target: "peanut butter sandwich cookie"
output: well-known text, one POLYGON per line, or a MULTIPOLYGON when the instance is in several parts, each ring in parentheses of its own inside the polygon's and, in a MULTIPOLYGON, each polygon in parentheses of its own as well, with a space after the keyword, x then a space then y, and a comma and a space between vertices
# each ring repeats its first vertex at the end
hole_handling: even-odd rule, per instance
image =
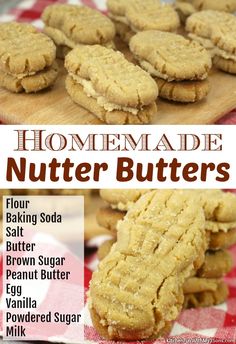
MULTIPOLYGON (((222 231, 212 234, 209 230, 205 232, 208 234, 208 249, 205 254, 204 259, 200 258, 197 265, 195 262, 195 269, 192 273, 193 278, 188 279, 184 288, 184 294, 185 298, 184 305, 186 308, 199 307, 207 307, 219 304, 225 301, 228 294, 228 290, 227 286, 222 279, 232 268, 233 264, 231 256, 224 248, 232 246, 236 241, 232 233, 236 234, 236 230, 230 230, 226 233, 222 231)), ((113 239, 109 240, 102 244, 98 251, 98 258, 101 260, 107 256, 117 239, 117 234, 118 222, 124 219, 126 213, 123 209, 131 209, 143 193, 151 192, 148 190, 127 190, 100 190, 101 197, 112 207, 101 208, 97 214, 97 221, 103 227, 109 230, 113 239), (117 210, 120 208, 124 211, 117 210)), ((230 224, 231 220, 235 219, 235 196, 230 193, 224 193, 220 190, 196 190, 191 192, 197 193, 200 197, 202 205, 204 209, 205 215, 209 219, 216 221, 225 221, 229 220, 229 222, 223 222, 230 224)))
MULTIPOLYGON (((221 223, 214 222, 214 225, 212 226, 212 222, 207 221, 206 229, 208 240, 208 246, 210 250, 214 250, 225 249, 230 247, 236 244, 236 225, 232 222, 227 223, 229 224, 224 223, 224 230, 229 229, 226 231, 220 230, 219 227, 223 228, 221 223), (218 225, 218 232, 212 232, 212 227, 217 227, 218 225)), ((104 207, 98 210, 97 215, 97 221, 99 225, 105 228, 110 231, 112 236, 116 237, 117 233, 117 223, 125 217, 126 211, 122 211, 111 208, 116 205, 112 204, 111 203, 110 207, 104 207)), ((119 202, 119 207, 123 208, 125 205, 119 202)), ((129 203, 129 208, 132 208, 132 203, 129 203)))
MULTIPOLYGON (((204 208, 206 219, 206 231, 207 231, 210 249, 226 248, 236 244, 236 196, 230 192, 224 192, 221 190, 215 189, 217 190, 187 190, 184 192, 194 193, 198 193, 201 199, 203 208, 204 208)), ((100 197, 109 204, 112 209, 109 210, 109 219, 113 216, 112 212, 113 208, 123 212, 131 208, 143 194, 150 192, 152 189, 140 189, 136 190, 128 189, 100 189, 100 197)), ((115 222, 113 226, 113 230, 115 227, 115 222)), ((156 190, 157 193, 160 190, 156 190)), ((104 215, 106 210, 104 209, 104 215)))
POLYGON ((113 41, 115 34, 115 28, 110 19, 98 11, 89 7, 65 4, 56 4, 48 6, 43 12, 42 19, 45 25, 44 31, 55 43, 58 49, 57 53, 58 57, 64 58, 69 51, 79 44, 90 45, 100 44, 111 48, 115 47, 113 41))
POLYGON ((56 55, 56 48, 52 40, 44 34, 38 32, 32 25, 13 22, 9 23, 0 24, 0 86, 5 88, 12 92, 18 93, 24 91, 27 93, 37 92, 53 85, 58 75, 58 67, 55 61, 56 55))
POLYGON ((189 17, 186 23, 186 29, 189 33, 189 37, 203 45, 207 49, 208 49, 212 56, 214 66, 221 70, 229 73, 236 74, 236 19, 235 15, 217 11, 210 10, 206 11, 198 12, 189 17))
POLYGON ((191 198, 188 193, 177 190, 163 190, 159 192, 153 191, 143 195, 128 212, 123 221, 119 222, 117 243, 113 245, 111 250, 107 257, 100 263, 98 271, 94 273, 91 281, 89 294, 90 310, 94 326, 102 336, 112 340, 138 340, 156 338, 163 333, 167 325, 177 318, 182 308, 184 302, 183 287, 186 280, 191 274, 199 255, 204 255, 206 245, 205 232, 205 219, 198 195, 194 194, 191 198))
POLYGON ((195 9, 196 11, 209 10, 214 10, 234 13, 232 12, 236 11, 236 0, 190 0, 179 0, 176 2, 181 3, 183 3, 192 5, 195 9))
POLYGON ((155 82, 150 75, 137 66, 127 61, 122 53, 97 45, 91 46, 84 46, 82 45, 77 47, 66 56, 65 62, 65 66, 69 74, 66 80, 66 88, 73 101, 77 103, 95 115, 104 122, 110 124, 135 124, 150 123, 152 117, 157 111, 155 100, 157 99, 158 93, 158 88, 155 82))
MULTIPOLYGON (((225 192, 219 189, 211 189, 195 190, 187 189, 183 192, 191 194, 198 194, 201 199, 202 205, 204 209, 208 226, 215 232, 226 226, 225 230, 227 231, 227 227, 235 224, 236 218, 236 197, 234 193, 229 192, 225 192), (215 223, 218 223, 218 227, 213 228, 215 223)), ((115 209, 123 210, 127 210, 135 204, 143 194, 149 193, 153 189, 101 189, 100 194, 101 198, 108 203, 115 209)), ((156 189, 157 194, 162 190, 156 189)))
POLYGON ((187 279, 184 285, 184 292, 185 296, 184 307, 187 308, 208 307, 220 304, 226 301, 228 294, 228 287, 222 278, 231 270, 233 266, 233 262, 231 257, 229 253, 224 250, 219 250, 217 251, 207 251, 205 257, 204 263, 198 271, 193 274, 195 275, 187 279))
POLYGON ((136 34, 130 41, 130 49, 142 68, 148 72, 154 77, 159 89, 159 96, 168 100, 186 103, 195 102, 199 101, 206 97, 210 89, 208 78, 208 74, 212 64, 210 54, 199 43, 191 41, 177 34, 158 31, 147 31, 136 34))
POLYGON ((114 23, 116 27, 117 34, 121 37, 122 40, 128 43, 129 41, 136 32, 141 31, 155 29, 153 30, 174 31, 180 26, 180 21, 177 13, 174 8, 169 5, 162 5, 159 0, 148 0, 144 1, 140 0, 126 0, 128 1, 120 0, 119 1, 113 0, 107 0, 108 14, 114 23))
MULTIPOLYGON (((213 252, 207 251, 204 262, 201 268, 197 271, 193 277, 189 277, 184 284, 184 308, 191 308, 208 307, 220 304, 226 301, 228 294, 228 288, 226 284, 221 278, 231 270, 233 265, 231 255, 227 252, 220 249, 217 253, 213 252)), ((111 250, 113 245, 116 243, 116 238, 105 241, 99 248, 97 254, 100 261, 104 259, 108 255, 111 250)))

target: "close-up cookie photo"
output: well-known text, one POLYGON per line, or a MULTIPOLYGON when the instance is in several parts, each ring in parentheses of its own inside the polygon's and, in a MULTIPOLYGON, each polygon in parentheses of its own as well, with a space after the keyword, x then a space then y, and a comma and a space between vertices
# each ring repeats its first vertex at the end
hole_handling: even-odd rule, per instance
MULTIPOLYGON (((63 189, 57 190, 38 189, 32 190, 15 189, 1 191, 1 202, 3 196, 13 197, 19 196, 84 196, 84 274, 85 302, 83 311, 84 317, 84 340, 77 343, 136 343, 153 344, 175 342, 201 339, 218 344, 226 335, 230 340, 234 336, 236 316, 235 302, 236 256, 236 190, 225 191, 217 189, 188 190, 132 189, 70 190, 63 189)), ((59 240, 67 244, 73 252, 76 245, 76 228, 72 228, 65 233, 59 233, 59 240)), ((50 292, 47 297, 49 304, 51 296, 50 292)), ((80 269, 79 265, 72 267, 80 269)), ((49 338, 48 342, 54 342, 49 338)))
POLYGON ((236 15, 236 0, 177 0, 173 1, 149 0, 93 0, 89 1, 77 0, 72 1, 40 0, 0 0, 0 122, 4 124, 79 125, 89 125, 160 124, 164 125, 175 124, 236 124, 236 15))

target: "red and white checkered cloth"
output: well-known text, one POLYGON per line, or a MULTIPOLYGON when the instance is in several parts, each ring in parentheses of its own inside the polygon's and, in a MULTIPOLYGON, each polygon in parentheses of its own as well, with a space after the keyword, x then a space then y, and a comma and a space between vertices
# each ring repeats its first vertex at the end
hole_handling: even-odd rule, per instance
MULTIPOLYGON (((230 293, 227 302, 218 306, 204 308, 184 310, 175 322, 169 337, 164 339, 143 342, 143 344, 153 344, 176 343, 212 343, 216 344, 225 343, 236 343, 236 245, 230 251, 234 261, 234 268, 225 278, 226 283, 228 284, 230 293)), ((88 322, 89 318, 87 318, 85 329, 85 337, 89 342, 93 344, 97 343, 102 344, 116 344, 110 341, 107 341, 99 337, 91 323, 88 322)), ((96 253, 86 259, 86 270, 85 287, 88 287, 88 282, 92 275, 91 271, 94 270, 98 262, 96 253)), ((92 241, 95 246, 97 244, 98 238, 92 241)))
MULTIPOLYGON (((213 307, 187 310, 183 311, 175 323, 168 339, 162 339, 154 341, 147 341, 143 344, 166 343, 188 343, 188 340, 193 343, 213 343, 217 344, 225 342, 232 343, 236 343, 236 246, 230 250, 234 261, 234 268, 232 272, 226 276, 225 280, 229 286, 230 294, 227 302, 221 305, 213 307), (209 341, 204 341, 200 342, 201 339, 209 339, 209 341)), ((68 301, 72 307, 77 294, 75 286, 78 285, 78 280, 64 284, 63 289, 57 285, 57 281, 50 281, 44 296, 41 301, 40 312, 47 312, 49 303, 51 308, 58 312, 58 302, 60 299, 60 304, 65 303, 68 307, 68 301)), ((57 256, 62 256, 67 258, 67 268, 72 265, 74 270, 81 271, 81 262, 63 246, 50 238, 50 245, 46 244, 44 248, 40 242, 42 252, 48 257, 57 250, 57 256)), ((92 324, 89 313, 87 301, 85 296, 85 308, 81 311, 84 315, 85 333, 85 338, 84 343, 97 344, 112 344, 112 342, 102 339, 97 333, 92 324)), ((95 253, 91 256, 86 258, 84 270, 84 282, 85 292, 88 290, 92 272, 96 268, 98 261, 95 253)), ((70 326, 60 327, 60 332, 57 336, 57 340, 65 343, 75 341, 82 344, 77 336, 77 332, 70 330, 70 326)), ((2 293, 2 279, 3 275, 2 266, 2 257, 0 257, 0 296, 2 293)), ((39 243, 39 234, 34 234, 29 241, 39 243)), ((55 337, 46 337, 42 333, 38 339, 53 341, 55 337)), ((0 311, 0 329, 2 332, 2 314, 0 311)), ((99 242, 99 238, 92 240, 95 245, 99 242)), ((74 310, 74 312, 79 312, 79 310, 74 310)))
MULTIPOLYGON (((43 28, 43 24, 40 18, 41 14, 45 7, 51 4, 56 3, 61 3, 80 4, 88 6, 99 10, 106 14, 106 0, 22 0, 16 8, 12 8, 9 12, 0 16, 0 22, 5 22, 13 20, 23 22, 30 22, 41 30, 43 28)), ((217 124, 236 124, 236 109, 218 121, 217 124)))
MULTIPOLYGON (((40 277, 36 280, 22 280, 16 281, 9 278, 4 280, 3 273, 5 251, 3 247, 0 257, 0 298, 6 290, 3 286, 3 282, 14 285, 22 286, 22 295, 30 297, 37 302, 37 308, 31 310, 31 314, 48 314, 49 310, 53 315, 56 311, 62 314, 75 314, 84 312, 85 297, 84 290, 84 272, 85 267, 82 259, 73 254, 67 247, 59 242, 50 235, 34 230, 24 229, 24 242, 27 244, 35 243, 33 252, 15 251, 10 254, 12 258, 34 257, 36 262, 34 266, 24 264, 23 268, 14 264, 8 265, 6 268, 12 272, 18 272, 22 271, 27 272, 43 269, 48 272, 53 271, 48 265, 42 266, 37 264, 37 258, 41 255, 48 258, 57 257, 64 259, 63 265, 63 269, 59 266, 55 266, 55 270, 66 271, 70 272, 68 279, 53 279, 41 280, 40 277)), ((26 326, 26 339, 41 340, 55 342, 74 342, 83 336, 84 331, 83 324, 71 322, 68 326, 65 322, 53 322, 49 323, 45 322, 32 322, 26 323, 22 322, 12 323, 9 322, 9 326, 17 324, 26 326)), ((7 311, 2 300, 0 308, 0 334, 3 334, 3 321, 4 309, 7 311)), ((25 309, 19 310, 12 307, 11 314, 25 314, 25 309)), ((12 238, 12 242, 17 242, 20 240, 12 238)))
MULTIPOLYGON (((149 341, 143 342, 144 344, 185 343, 213 343, 217 344, 225 342, 232 343, 236 343, 236 246, 230 250, 234 261, 234 269, 226 276, 225 280, 229 286, 230 294, 226 303, 213 307, 187 310, 183 311, 179 317, 175 322, 169 337, 165 339, 161 339, 154 341, 149 341), (200 342, 201 339, 210 340, 200 342)), ((60 330, 55 338, 55 332, 52 338, 41 331, 38 339, 51 341, 68 342, 76 341, 80 343, 95 344, 116 344, 112 342, 102 339, 97 333, 93 326, 90 318, 86 296, 85 297, 85 306, 83 310, 75 309, 76 301, 78 295, 79 280, 73 279, 72 281, 65 283, 62 287, 57 284, 57 281, 50 281, 45 291, 40 303, 40 313, 48 312, 48 304, 53 311, 58 311, 65 306, 69 306, 70 310, 76 313, 81 312, 84 316, 84 341, 80 342, 78 337, 78 331, 74 328, 69 326, 59 327, 60 330)), ((29 240, 25 237, 26 241, 34 242, 40 247, 40 251, 46 256, 62 256, 62 252, 67 261, 66 268, 75 271, 81 271, 81 262, 67 249, 51 238, 45 239, 45 234, 36 233, 34 232, 29 240), (44 235, 44 240, 41 239, 44 235)), ((92 271, 96 268, 98 262, 96 253, 86 258, 84 270, 84 280, 85 294, 89 287, 89 283, 92 275, 92 271)), ((2 296, 3 260, 0 255, 0 294, 2 296)), ((96 245, 101 242, 101 238, 95 238, 90 244, 96 245)), ((2 331, 2 312, 0 312, 0 331, 2 331)), ((32 330, 34 330, 34 323, 32 326, 32 330)))

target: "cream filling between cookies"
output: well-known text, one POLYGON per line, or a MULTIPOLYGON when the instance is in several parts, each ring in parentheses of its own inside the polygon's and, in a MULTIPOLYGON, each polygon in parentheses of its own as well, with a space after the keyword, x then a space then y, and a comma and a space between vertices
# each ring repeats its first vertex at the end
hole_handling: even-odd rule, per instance
POLYGON ((215 47, 211 40, 203 37, 201 37, 195 34, 190 33, 189 32, 188 37, 191 39, 198 42, 199 43, 208 50, 211 50, 215 48, 215 47))
POLYGON ((144 60, 138 59, 141 67, 147 71, 147 72, 153 76, 161 78, 165 80, 172 81, 176 80, 175 79, 170 77, 169 75, 165 74, 162 73, 157 70, 148 62, 144 60))
POLYGON ((212 41, 210 39, 204 38, 195 34, 190 33, 188 36, 193 40, 197 41, 199 43, 205 48, 209 51, 212 57, 217 56, 221 57, 227 60, 231 60, 236 61, 236 55, 234 54, 232 54, 214 45, 212 41))
POLYGON ((139 109, 130 107, 122 106, 111 102, 105 97, 96 92, 96 91, 93 86, 91 81, 85 79, 73 74, 74 73, 69 73, 69 74, 73 79, 75 81, 81 85, 83 86, 84 91, 88 97, 91 97, 96 99, 98 104, 99 105, 105 109, 106 111, 111 112, 115 110, 119 110, 132 113, 133 115, 137 115, 139 111, 139 109))
MULTIPOLYGON (((168 76, 170 75, 164 74, 162 73, 157 70, 148 62, 144 60, 139 59, 140 66, 147 71, 147 72, 153 76, 166 80, 169 82, 176 81, 178 81, 178 79, 168 76)), ((202 75, 200 79, 200 76, 198 80, 203 80, 207 79, 208 75, 208 73, 206 73, 202 75)))
POLYGON ((214 51, 213 49, 214 56, 218 56, 223 58, 227 60, 231 60, 236 62, 236 56, 235 54, 231 54, 217 47, 215 47, 214 51))

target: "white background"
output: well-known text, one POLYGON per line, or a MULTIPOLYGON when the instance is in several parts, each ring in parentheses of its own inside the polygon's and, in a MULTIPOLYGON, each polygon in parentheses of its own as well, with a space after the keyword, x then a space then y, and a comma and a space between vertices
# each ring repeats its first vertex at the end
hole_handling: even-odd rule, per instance
MULTIPOLYGON (((1 160, 0 177, 0 188, 73 188, 84 189, 93 188, 207 188, 236 188, 236 163, 233 142, 235 142, 235 126, 56 126, 58 127, 50 126, 1 126, 0 131, 1 160), (178 150, 175 152, 144 152, 134 151, 124 152, 114 151, 108 152, 98 151, 94 152, 80 151, 71 152, 66 149, 60 152, 54 152, 50 151, 42 152, 18 152, 14 151, 17 147, 17 133, 14 131, 19 129, 30 130, 45 130, 44 137, 55 132, 60 133, 66 136, 70 133, 78 134, 85 139, 88 134, 119 134, 130 133, 136 138, 145 133, 151 134, 151 138, 150 142, 153 147, 157 144, 163 134, 167 135, 172 145, 178 150), (231 165, 230 174, 230 181, 222 183, 215 180, 217 172, 211 172, 208 177, 207 182, 200 182, 198 174, 198 181, 191 183, 187 182, 182 179, 177 183, 173 182, 168 178, 166 182, 160 183, 154 178, 153 182, 148 182, 140 183, 134 178, 131 182, 127 182, 120 183, 116 181, 117 157, 128 157, 133 159, 137 163, 157 163, 160 158, 164 158, 167 163, 172 161, 173 158, 177 158, 183 165, 194 161, 199 164, 213 162, 216 164, 226 162, 231 165), (63 171, 60 169, 60 181, 52 183, 48 175, 46 182, 40 182, 34 183, 30 182, 26 171, 26 182, 20 183, 16 178, 12 183, 6 182, 6 169, 8 157, 14 157, 18 163, 20 157, 26 157, 27 161, 27 167, 33 161, 39 167, 41 163, 49 163, 53 158, 57 158, 58 162, 63 163, 66 158, 70 158, 76 165, 80 163, 87 162, 92 164, 105 162, 109 164, 109 170, 102 173, 99 182, 90 181, 85 183, 79 182, 75 179, 71 182, 67 183, 63 181, 63 171), (179 138, 178 134, 194 134, 203 137, 202 135, 211 133, 214 134, 222 134, 223 138, 222 142, 223 146, 223 151, 203 152, 204 140, 202 140, 201 146, 197 151, 183 152, 179 152, 179 138)), ((98 141, 100 147, 102 142, 101 137, 98 141)))

